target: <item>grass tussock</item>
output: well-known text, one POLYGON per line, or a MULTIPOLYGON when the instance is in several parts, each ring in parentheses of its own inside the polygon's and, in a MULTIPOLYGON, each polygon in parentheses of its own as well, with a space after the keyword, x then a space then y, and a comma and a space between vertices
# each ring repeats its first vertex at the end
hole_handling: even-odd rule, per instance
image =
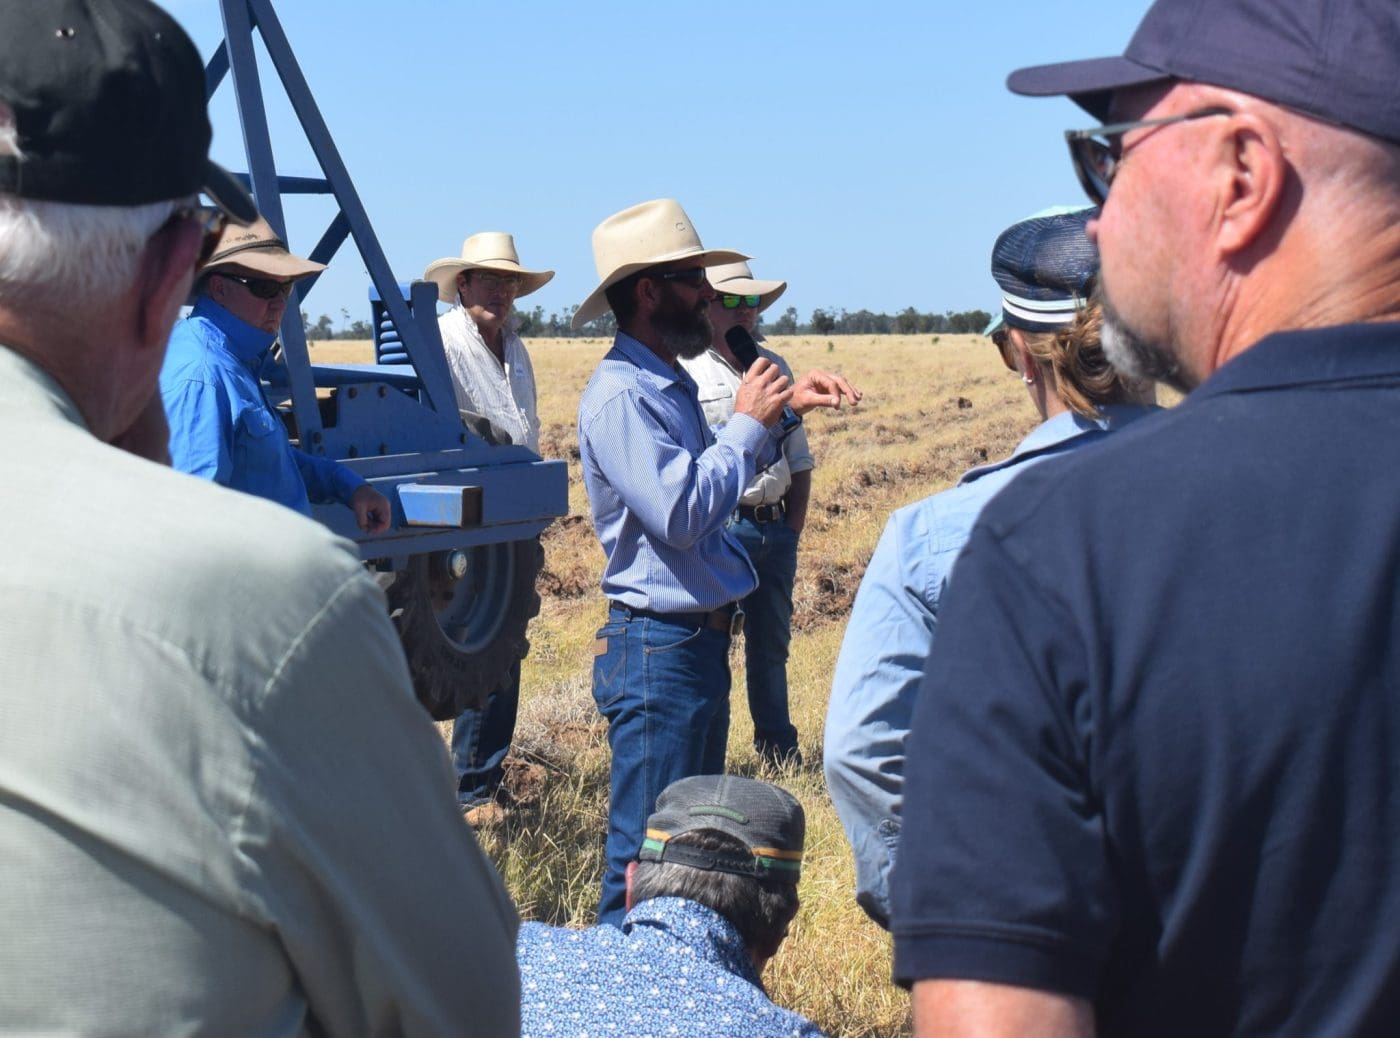
MULTIPOLYGON (((803 802, 809 818, 801 913, 764 980, 773 999, 810 1017, 831 1035, 872 1038, 909 1033, 908 997, 890 984, 890 939, 854 905, 851 855, 820 774, 822 731, 832 672, 853 598, 890 511, 953 484, 966 468, 1005 456, 1037 421, 1021 382, 1003 368, 993 346, 978 336, 939 337, 780 337, 768 341, 799 374, 816 367, 843 373, 867 394, 859 409, 807 415, 806 428, 816 461, 810 516, 800 549, 789 676, 791 706, 807 767, 775 773, 759 770, 744 695, 743 652, 737 645, 732 657, 734 692, 728 769, 780 782, 803 802)), ((594 537, 577 464, 576 405, 584 385, 608 345, 598 340, 536 340, 528 342, 539 384, 543 454, 570 461, 570 515, 546 531, 541 616, 531 625, 531 654, 524 663, 521 714, 506 781, 521 806, 481 836, 525 917, 574 926, 591 923, 601 877, 609 759, 605 730, 590 695, 592 645, 605 613, 598 587, 603 557, 594 537)), ((313 346, 316 360, 355 359, 338 343, 333 353, 313 346)))

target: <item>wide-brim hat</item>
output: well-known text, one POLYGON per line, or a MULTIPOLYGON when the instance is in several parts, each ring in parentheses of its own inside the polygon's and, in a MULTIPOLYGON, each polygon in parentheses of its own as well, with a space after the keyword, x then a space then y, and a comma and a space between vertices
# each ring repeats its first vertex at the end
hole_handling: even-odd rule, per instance
POLYGON ((495 231, 475 233, 464 240, 460 256, 440 259, 429 264, 422 277, 437 284, 439 300, 454 305, 458 300, 456 281, 462 271, 477 269, 516 275, 521 279, 516 298, 528 295, 542 287, 553 278, 555 271, 532 271, 521 266, 512 235, 495 231))
POLYGON ((265 218, 259 217, 246 227, 231 224, 225 227, 209 260, 201 269, 202 274, 216 273, 219 269, 239 268, 272 278, 298 280, 318 273, 326 269, 325 265, 291 254, 285 243, 275 232, 265 218))
POLYGON ((681 205, 675 199, 656 199, 639 204, 608 217, 595 228, 592 237, 592 246, 599 284, 578 308, 571 323, 575 330, 609 310, 605 293, 611 286, 633 274, 651 267, 682 260, 692 260, 696 266, 709 267, 746 260, 747 256, 732 250, 706 250, 681 205))
POLYGON ((787 282, 755 279, 747 262, 741 261, 710 267, 707 271, 707 279, 717 293, 737 295, 760 295, 759 312, 764 311, 783 294, 787 286, 787 282))

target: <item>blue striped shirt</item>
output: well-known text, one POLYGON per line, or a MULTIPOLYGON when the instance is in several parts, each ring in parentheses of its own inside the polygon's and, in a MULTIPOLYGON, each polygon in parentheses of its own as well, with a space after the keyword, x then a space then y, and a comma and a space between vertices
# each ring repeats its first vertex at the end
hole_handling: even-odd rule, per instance
POLYGON ((606 596, 632 607, 663 612, 709 611, 748 595, 758 583, 743 547, 725 529, 759 462, 771 462, 781 445, 777 436, 748 414, 738 414, 713 436, 702 413, 694 380, 621 331, 584 390, 579 407, 578 436, 584 483, 589 497, 594 527, 607 557, 601 585, 606 596))

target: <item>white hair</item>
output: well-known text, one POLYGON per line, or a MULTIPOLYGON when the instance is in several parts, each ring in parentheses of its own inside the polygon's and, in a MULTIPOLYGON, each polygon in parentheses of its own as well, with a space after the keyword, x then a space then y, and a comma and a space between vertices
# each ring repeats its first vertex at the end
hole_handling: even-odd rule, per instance
MULTIPOLYGON (((112 299, 129 288, 147 241, 185 200, 175 199, 131 207, 70 204, 31 199, 0 193, 0 303, 44 306, 80 305, 112 299)), ((0 119, 0 155, 21 155, 15 127, 0 119)))
POLYGON ((0 301, 12 304, 22 302, 55 305, 67 300, 76 303, 110 300, 125 291, 134 279, 146 243, 181 202, 173 200, 132 207, 79 205, 26 199, 0 194, 0 301))

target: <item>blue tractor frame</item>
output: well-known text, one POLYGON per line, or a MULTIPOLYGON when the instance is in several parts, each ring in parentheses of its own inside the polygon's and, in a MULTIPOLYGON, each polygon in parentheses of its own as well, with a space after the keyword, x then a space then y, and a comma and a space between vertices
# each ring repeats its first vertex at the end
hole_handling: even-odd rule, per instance
POLYGON ((538 537, 552 519, 567 513, 568 481, 565 461, 544 460, 523 446, 490 442, 459 413, 437 323, 437 286, 427 282, 401 283, 395 278, 270 0, 219 0, 225 37, 206 66, 206 95, 210 98, 227 78, 234 90, 249 170, 244 176, 264 218, 287 241, 283 199, 292 195, 333 195, 339 209, 308 257, 328 265, 347 240, 352 239, 369 273, 377 364, 312 365, 301 319, 301 303, 314 288, 316 278, 303 279, 291 295, 281 329, 282 361, 264 372, 264 381, 290 403, 290 426, 302 450, 342 461, 387 496, 394 506, 394 527, 382 535, 359 532, 348 509, 332 505, 313 506, 316 519, 358 544, 362 558, 379 576, 406 650, 419 699, 435 718, 448 718, 483 700, 528 648, 524 627, 539 608, 533 582, 542 560, 538 537), (323 174, 319 177, 279 177, 275 167, 253 34, 258 33, 323 174))

